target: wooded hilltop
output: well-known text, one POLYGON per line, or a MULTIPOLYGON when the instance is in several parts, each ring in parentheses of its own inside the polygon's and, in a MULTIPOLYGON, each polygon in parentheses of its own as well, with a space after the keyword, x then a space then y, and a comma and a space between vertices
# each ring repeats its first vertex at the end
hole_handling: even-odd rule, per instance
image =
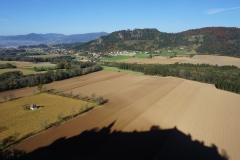
POLYGON ((240 57, 240 29, 233 27, 205 27, 207 28, 196 29, 192 29, 187 31, 176 33, 167 33, 161 32, 156 29, 144 29, 124 30, 113 32, 107 36, 102 36, 96 40, 94 40, 78 45, 74 46, 73 49, 78 50, 88 51, 95 52, 120 51, 124 50, 141 51, 155 51, 164 48, 169 48, 185 46, 186 47, 190 47, 195 46, 193 49, 199 54, 212 54, 223 55, 227 56, 240 57))

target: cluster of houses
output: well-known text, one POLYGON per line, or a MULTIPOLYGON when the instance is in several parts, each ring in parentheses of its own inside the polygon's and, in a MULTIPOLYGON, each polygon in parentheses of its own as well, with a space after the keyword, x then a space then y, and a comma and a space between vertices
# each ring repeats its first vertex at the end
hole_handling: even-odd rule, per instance
POLYGON ((34 52, 32 53, 37 52, 44 52, 46 54, 62 54, 66 55, 74 53, 74 50, 69 50, 61 48, 56 47, 42 48, 37 47, 35 48, 26 46, 25 48, 22 48, 26 50, 26 52, 34 52))

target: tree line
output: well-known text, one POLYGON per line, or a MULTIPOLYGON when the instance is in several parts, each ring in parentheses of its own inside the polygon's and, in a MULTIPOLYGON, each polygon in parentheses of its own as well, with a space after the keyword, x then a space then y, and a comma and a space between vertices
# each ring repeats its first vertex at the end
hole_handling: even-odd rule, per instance
POLYGON ((216 65, 214 66, 206 64, 181 64, 177 63, 173 64, 133 64, 125 63, 107 62, 103 62, 103 65, 108 66, 117 67, 121 69, 125 69, 140 72, 142 72, 147 75, 156 75, 165 77, 166 76, 170 76, 182 78, 201 82, 213 84, 218 88, 221 89, 236 93, 240 93, 240 70, 238 67, 234 66, 220 66, 216 65))
POLYGON ((74 58, 70 56, 66 56, 54 57, 40 58, 42 57, 30 57, 20 56, 12 55, 14 56, 10 55, 0 54, 0 60, 5 61, 18 61, 33 62, 35 63, 40 62, 47 62, 54 63, 54 64, 58 63, 62 61, 69 61, 69 62, 73 60, 74 58))
POLYGON ((82 67, 79 65, 78 67, 62 70, 64 69, 58 69, 55 71, 49 70, 45 73, 34 74, 28 75, 23 75, 21 71, 5 72, 7 73, 0 74, 0 91, 5 91, 20 88, 36 86, 40 84, 44 84, 51 83, 51 82, 66 79, 77 76, 85 75, 89 73, 94 72, 101 70, 101 66, 99 64, 93 63, 92 62, 90 66, 88 62, 87 64, 89 65, 82 65, 86 67, 82 67))

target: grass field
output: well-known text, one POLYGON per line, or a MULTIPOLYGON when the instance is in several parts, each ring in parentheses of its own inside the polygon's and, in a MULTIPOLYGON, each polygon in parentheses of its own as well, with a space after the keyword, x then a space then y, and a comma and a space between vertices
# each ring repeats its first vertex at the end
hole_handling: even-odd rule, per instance
POLYGON ((167 57, 174 56, 175 53, 171 52, 163 52, 159 55, 162 56, 167 57))
POLYGON ((115 61, 128 59, 133 57, 131 56, 117 55, 119 56, 107 57, 106 57, 101 60, 110 61, 115 61))
MULTIPOLYGON (((129 159, 143 159, 146 152, 146 146, 156 146, 155 150, 150 149, 155 157, 158 151, 161 158, 162 153, 168 156, 174 155, 179 158, 181 154, 191 155, 199 150, 199 157, 203 155, 202 151, 208 150, 223 155, 227 155, 232 159, 239 159, 240 155, 239 117, 240 113, 240 95, 225 91, 216 89, 214 85, 181 79, 180 78, 151 76, 104 71, 100 71, 83 76, 61 81, 51 83, 46 87, 55 89, 59 92, 78 94, 81 93, 88 95, 94 92, 110 100, 104 106, 93 110, 82 116, 79 116, 65 123, 41 133, 22 142, 11 148, 30 152, 42 147, 51 146, 50 151, 61 153, 67 150, 73 155, 81 156, 82 150, 86 151, 93 156, 102 156, 111 154, 113 159, 135 153, 125 149, 125 148, 135 149, 137 153, 129 159), (112 132, 113 136, 109 136, 112 132), (184 150, 180 149, 184 146, 184 150), (134 139, 138 141, 131 141, 134 139)), ((56 103, 60 105, 64 101, 58 100, 51 103, 56 103)), ((20 89, 25 93, 29 90, 26 89, 20 89)), ((51 116, 56 117, 57 112, 51 116)), ((27 103, 33 103, 28 100, 27 103)))
POLYGON ((141 72, 136 72, 129 70, 120 69, 116 67, 102 66, 103 70, 117 72, 129 73, 138 74, 144 74, 141 72))
POLYGON ((27 70, 34 71, 34 68, 23 68, 21 69, 27 70))
POLYGON ((3 102, 5 103, 0 103, 0 129, 3 128, 6 130, 0 131, 0 138, 1 140, 5 139, 10 136, 14 136, 13 141, 16 141, 26 135, 32 133, 36 133, 42 130, 44 126, 40 123, 45 123, 50 124, 59 121, 57 116, 61 115, 63 118, 72 114, 76 114, 86 109, 85 107, 88 103, 88 107, 96 105, 94 104, 79 100, 44 93, 28 96, 11 101, 3 102), (39 106, 43 106, 36 110, 24 110, 21 105, 27 104, 31 104, 33 103, 39 106))
MULTIPOLYGON (((150 56, 150 54, 135 54, 135 58, 149 58, 150 56)), ((152 54, 152 56, 159 56, 161 54, 152 54)))
POLYGON ((186 55, 188 53, 184 52, 176 52, 176 55, 186 55))
POLYGON ((182 51, 181 52, 177 51, 178 52, 163 52, 159 55, 162 56, 167 57, 174 56, 176 53, 176 57, 178 55, 187 55, 187 53, 182 51))

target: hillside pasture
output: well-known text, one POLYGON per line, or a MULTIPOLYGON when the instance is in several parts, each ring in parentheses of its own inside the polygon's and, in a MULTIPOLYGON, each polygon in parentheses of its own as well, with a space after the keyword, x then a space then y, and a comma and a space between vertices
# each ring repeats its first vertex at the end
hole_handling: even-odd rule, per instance
MULTIPOLYGON (((158 133, 161 129, 163 137, 162 142, 156 146, 153 156, 160 156, 164 154, 168 157, 172 155, 178 157, 183 154, 188 155, 194 154, 200 148, 193 148, 196 144, 212 151, 215 151, 223 156, 227 156, 233 159, 239 159, 240 138, 239 135, 240 95, 225 91, 216 89, 214 85, 170 77, 147 76, 143 75, 118 73, 119 72, 101 71, 95 73, 75 78, 49 84, 54 90, 66 93, 72 92, 75 95, 81 94, 89 95, 93 92, 110 100, 104 106, 89 112, 70 121, 41 133, 22 142, 11 148, 11 150, 16 149, 31 152, 41 147, 53 146, 60 141, 62 146, 56 150, 50 147, 49 149, 58 153, 67 150, 74 155, 82 156, 81 151, 89 146, 79 145, 84 142, 87 144, 81 137, 86 138, 89 132, 89 144, 92 148, 87 150, 90 155, 103 157, 107 155, 111 154, 113 159, 129 154, 121 154, 124 150, 124 146, 119 149, 118 143, 126 144, 128 148, 135 145, 126 143, 139 134, 141 134, 141 140, 135 143, 140 144, 144 142, 152 147, 155 143, 154 137, 145 137, 143 136, 149 133, 158 133), (117 135, 121 132, 125 135, 132 132, 132 138, 126 139, 120 136, 113 136, 106 140, 101 139, 101 145, 96 145, 92 139, 96 142, 97 138, 106 135, 106 133, 117 135), (78 143, 71 143, 74 139, 78 140, 78 143), (185 150, 181 150, 182 146, 186 146, 185 150), (184 143, 189 139, 191 143, 184 143)), ((145 145, 136 147, 143 152, 137 152, 136 156, 140 159, 144 159, 146 148, 145 145)), ((200 150, 200 157, 202 155, 200 150)), ((154 157, 147 157, 152 159, 154 157)))
POLYGON ((58 116, 60 116, 63 118, 68 116, 72 114, 76 114, 86 109, 86 105, 88 104, 88 107, 95 106, 95 104, 79 100, 63 97, 56 95, 52 95, 44 93, 28 96, 14 100, 5 102, 0 104, 0 128, 5 128, 5 130, 0 133, 0 139, 2 140, 6 139, 10 136, 16 136, 13 141, 16 141, 29 134, 33 134, 45 129, 44 128, 44 125, 48 125, 59 121, 58 116), (23 106, 27 104, 30 106, 33 103, 40 107, 36 110, 23 110, 23 106), (44 122, 46 124, 40 124, 44 122))

